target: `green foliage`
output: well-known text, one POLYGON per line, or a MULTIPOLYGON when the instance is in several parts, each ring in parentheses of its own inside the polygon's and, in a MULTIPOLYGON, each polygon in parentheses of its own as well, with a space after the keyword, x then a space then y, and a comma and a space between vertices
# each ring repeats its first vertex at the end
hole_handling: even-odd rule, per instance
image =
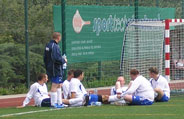
MULTIPOLYGON (((26 71, 25 48, 25 38, 24 31, 25 33, 24 18, 24 0, 0 0, 0 38, 0 95, 3 94, 21 93, 25 92, 26 86, 25 88, 26 80, 26 71)), ((29 46, 30 50, 29 54, 30 60, 30 76, 31 82, 35 82, 39 73, 45 73, 45 70, 43 60, 43 53, 45 45, 50 39, 53 31, 52 12, 52 6, 60 4, 60 0, 28 0, 28 16, 29 38, 29 46)))
POLYGON ((6 88, 0 88, 0 94, 3 95, 7 95, 12 93, 12 91, 6 88))
MULTIPOLYGON (((15 87, 20 84, 26 82, 25 79, 25 46, 21 44, 9 43, 3 43, 5 44, 0 44, 0 62, 1 60, 0 67, 0 73, 1 77, 0 78, 1 82, 0 83, 0 87, 6 87, 10 85, 11 85, 14 87, 15 87)), ((45 72, 45 70, 43 64, 43 60, 42 56, 38 54, 31 51, 30 52, 30 62, 31 68, 30 66, 31 77, 34 79, 31 81, 35 81, 37 76, 38 72, 45 72)))
POLYGON ((19 94, 26 93, 28 91, 27 87, 23 84, 20 84, 16 85, 16 87, 12 85, 7 86, 7 88, 4 88, 0 87, 0 95, 6 95, 15 94, 19 94))
POLYGON ((13 87, 13 92, 18 94, 27 93, 28 89, 27 88, 24 84, 19 84, 19 85, 14 88, 13 87))

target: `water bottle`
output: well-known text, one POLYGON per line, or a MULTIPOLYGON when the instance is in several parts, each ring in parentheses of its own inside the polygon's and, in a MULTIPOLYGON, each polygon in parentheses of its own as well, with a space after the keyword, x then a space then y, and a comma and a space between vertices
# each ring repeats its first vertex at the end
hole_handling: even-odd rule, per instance
POLYGON ((101 106, 103 104, 100 102, 91 102, 91 106, 101 106))
POLYGON ((103 104, 100 102, 95 102, 96 107, 97 106, 101 106, 103 104))
POLYGON ((91 102, 91 106, 95 106, 95 102, 91 102))
MULTIPOLYGON (((67 65, 65 62, 63 65, 63 69, 66 69, 67 65)), ((61 57, 65 59, 66 59, 66 55, 65 54, 61 57)))
POLYGON ((98 91, 95 87, 94 92, 94 94, 98 94, 98 91))

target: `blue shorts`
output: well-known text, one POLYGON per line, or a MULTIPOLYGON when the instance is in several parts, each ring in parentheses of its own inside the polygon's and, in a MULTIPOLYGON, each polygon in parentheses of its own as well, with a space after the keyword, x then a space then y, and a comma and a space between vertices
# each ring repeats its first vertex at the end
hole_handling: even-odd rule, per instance
POLYGON ((88 105, 91 105, 92 102, 98 102, 99 100, 99 95, 94 94, 90 94, 89 96, 89 100, 88 105))
POLYGON ((62 77, 56 76, 57 77, 52 77, 51 80, 52 83, 60 84, 64 82, 62 77))
POLYGON ((41 103, 41 107, 51 107, 51 102, 50 98, 45 98, 47 99, 43 99, 41 103))
POLYGON ((168 102, 169 98, 164 94, 162 98, 160 100, 156 100, 156 102, 168 102))
POLYGON ((152 105, 153 103, 154 102, 147 99, 143 99, 139 96, 132 96, 132 103, 129 105, 152 105))

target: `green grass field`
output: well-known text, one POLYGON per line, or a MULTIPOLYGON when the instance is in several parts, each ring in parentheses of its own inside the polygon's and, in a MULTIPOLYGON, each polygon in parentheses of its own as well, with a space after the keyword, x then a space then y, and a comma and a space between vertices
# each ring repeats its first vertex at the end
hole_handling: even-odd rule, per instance
POLYGON ((85 107, 75 108, 55 109, 45 108, 31 107, 27 107, 22 109, 10 108, 1 108, 0 111, 0 118, 11 119, 184 119, 184 95, 180 95, 178 96, 172 96, 170 101, 165 103, 155 103, 151 106, 121 106, 107 105, 97 106, 85 107), (4 116, 9 114, 13 114, 12 115, 6 116, 4 116))

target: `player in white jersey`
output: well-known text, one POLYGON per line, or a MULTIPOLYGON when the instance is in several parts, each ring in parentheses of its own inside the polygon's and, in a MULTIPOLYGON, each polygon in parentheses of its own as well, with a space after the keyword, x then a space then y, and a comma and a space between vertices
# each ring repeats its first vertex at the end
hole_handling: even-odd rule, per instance
POLYGON ((65 99, 63 99, 63 103, 68 104, 70 106, 82 106, 84 102, 85 96, 86 94, 87 96, 87 93, 82 83, 80 82, 83 80, 84 76, 84 72, 81 71, 81 70, 78 70, 74 71, 74 78, 71 79, 69 86, 69 95, 70 99, 69 100, 65 99))
POLYGON ((28 106, 28 104, 33 97, 35 104, 35 106, 44 107, 50 107, 51 105, 50 99, 48 95, 48 92, 47 87, 45 83, 47 83, 48 79, 48 76, 45 74, 40 74, 38 77, 38 81, 31 85, 29 92, 28 92, 26 97, 21 106, 17 106, 17 108, 22 108, 26 106, 27 104, 28 106))
MULTIPOLYGON (((111 88, 110 95, 109 97, 113 96, 112 97, 116 95, 120 95, 126 91, 128 87, 123 85, 126 83, 125 82, 125 80, 123 76, 119 76, 117 79, 115 86, 111 88)), ((118 100, 120 101, 110 102, 110 104, 120 105, 124 105, 127 103, 123 100, 118 100)))
POLYGON ((91 105, 92 102, 102 102, 102 96, 100 95, 93 94, 87 95, 87 94, 86 90, 81 82, 83 80, 84 76, 84 72, 80 70, 75 70, 74 73, 74 78, 71 79, 69 86, 69 95, 70 99, 64 99, 62 100, 64 104, 68 104, 70 106, 84 106, 91 105))
POLYGON ((121 96, 119 95, 112 97, 114 96, 109 96, 108 102, 109 100, 109 102, 114 101, 118 101, 118 99, 121 100, 119 99, 123 99, 128 102, 129 102, 130 105, 152 105, 152 104, 154 100, 154 93, 153 88, 152 88, 150 83, 147 79, 140 75, 139 76, 139 71, 136 69, 131 69, 130 72, 130 76, 133 81, 130 86, 126 92, 121 94, 121 96))
POLYGON ((149 73, 151 80, 150 78, 150 82, 155 92, 155 101, 162 102, 167 102, 170 98, 170 89, 167 79, 165 78, 161 75, 160 76, 158 69, 156 67, 153 67, 149 68, 149 73))
POLYGON ((68 75, 67 80, 64 81, 62 85, 63 93, 64 99, 69 99, 69 89, 70 81, 73 77, 74 70, 70 70, 69 72, 68 70, 68 75))
POLYGON ((136 69, 131 69, 130 72, 130 76, 133 81, 131 85, 127 91, 123 94, 122 93, 124 100, 129 101, 131 105, 152 105, 152 104, 154 100, 154 92, 152 87, 151 86, 150 82, 144 77, 140 75, 139 76, 139 71, 136 69))
POLYGON ((128 87, 126 87, 124 86, 125 82, 125 80, 123 76, 119 76, 117 79, 115 86, 111 88, 111 90, 110 94, 112 95, 116 95, 118 93, 122 93, 126 91, 128 87))

